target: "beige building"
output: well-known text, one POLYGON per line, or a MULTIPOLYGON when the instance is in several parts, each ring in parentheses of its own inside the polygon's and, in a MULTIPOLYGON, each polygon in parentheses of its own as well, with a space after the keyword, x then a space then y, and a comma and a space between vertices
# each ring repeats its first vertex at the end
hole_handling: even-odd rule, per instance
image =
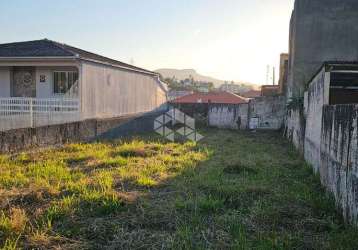
POLYGON ((159 80, 159 75, 156 73, 70 46, 45 39, 36 41, 13 43, 0 45, 0 131, 16 128, 31 127, 63 123, 80 120, 112 118, 148 112, 156 109, 167 102, 167 86, 159 80))

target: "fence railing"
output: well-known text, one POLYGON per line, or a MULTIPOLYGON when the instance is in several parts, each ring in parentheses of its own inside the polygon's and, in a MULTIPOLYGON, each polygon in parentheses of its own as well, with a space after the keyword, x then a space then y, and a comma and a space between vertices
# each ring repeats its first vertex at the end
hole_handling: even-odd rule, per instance
POLYGON ((79 99, 57 98, 46 99, 32 98, 0 98, 0 131, 4 131, 14 129, 52 125, 60 124, 77 121, 80 119, 80 108, 79 99))

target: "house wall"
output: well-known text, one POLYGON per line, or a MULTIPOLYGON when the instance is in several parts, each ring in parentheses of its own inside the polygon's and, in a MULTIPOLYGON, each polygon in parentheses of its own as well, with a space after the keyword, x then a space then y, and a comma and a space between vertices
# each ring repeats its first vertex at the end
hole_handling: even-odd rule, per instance
POLYGON ((83 61, 81 66, 82 84, 81 88, 82 108, 83 119, 102 118, 118 117, 123 115, 147 112, 154 110, 166 102, 166 92, 162 87, 154 76, 128 71, 113 67, 91 62, 83 61))
POLYGON ((0 67, 0 97, 9 97, 10 95, 10 90, 11 92, 10 85, 11 76, 10 73, 10 68, 8 67, 0 67))
MULTIPOLYGON (((36 98, 48 98, 59 97, 54 94, 53 89, 53 71, 78 71, 78 68, 75 66, 35 66, 36 90, 36 98), (40 75, 46 75, 46 82, 42 83, 40 81, 40 75)), ((11 67, 0 67, 0 97, 11 97, 11 67)))
POLYGON ((50 98, 57 97, 61 96, 59 95, 54 94, 54 85, 53 87, 54 81, 54 74, 52 74, 56 71, 79 71, 77 67, 72 67, 66 66, 60 67, 62 66, 50 67, 45 67, 41 66, 43 67, 36 67, 36 97, 39 98, 50 98), (43 75, 46 77, 46 82, 42 83, 40 81, 40 76, 43 75))
POLYGON ((304 156, 307 161, 312 164, 316 172, 320 171, 319 170, 320 164, 320 146, 321 142, 322 120, 322 110, 324 105, 329 104, 330 73, 325 71, 324 68, 313 80, 310 84, 306 95, 305 96, 305 112, 306 120, 305 131, 304 152, 304 156))
POLYGON ((208 110, 208 122, 209 126, 228 129, 241 129, 243 130, 248 128, 248 108, 249 110, 248 104, 231 104, 233 105, 227 104, 210 104, 208 110))
POLYGON ((269 96, 261 97, 251 99, 249 105, 249 119, 254 118, 259 118, 259 129, 269 129, 278 130, 283 127, 286 108, 285 96, 275 96, 277 97, 269 96))
POLYGON ((325 105, 323 108, 323 117, 320 155, 321 164, 319 170, 322 183, 327 189, 333 193, 335 198, 343 213, 344 218, 349 222, 358 225, 358 105, 325 105))

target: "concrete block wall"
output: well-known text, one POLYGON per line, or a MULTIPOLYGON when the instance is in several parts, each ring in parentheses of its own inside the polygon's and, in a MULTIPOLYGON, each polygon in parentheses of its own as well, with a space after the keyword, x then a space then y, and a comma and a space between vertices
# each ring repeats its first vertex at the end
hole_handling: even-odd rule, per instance
POLYGON ((243 130, 248 128, 248 114, 249 104, 239 104, 235 105, 225 104, 210 104, 208 110, 208 122, 209 126, 228 129, 241 129, 243 130))
POLYGON ((259 119, 259 125, 258 129, 267 129, 278 130, 282 128, 284 123, 284 119, 286 112, 286 102, 284 96, 267 96, 253 99, 247 104, 232 105, 224 104, 209 104, 208 115, 208 124, 211 126, 220 128, 241 129, 248 129, 249 125, 250 119, 255 118, 259 119))
POLYGON ((322 119, 322 110, 324 105, 329 104, 329 83, 330 85, 329 77, 329 73, 325 72, 325 69, 323 68, 320 73, 315 76, 311 83, 305 96, 305 114, 306 118, 305 131, 304 152, 304 156, 306 160, 312 164, 316 172, 318 172, 320 165, 320 145, 321 141, 322 119))
POLYGON ((333 193, 337 203, 342 210, 345 220, 358 226, 358 105, 340 105, 330 106, 326 105, 323 108, 322 138, 320 146, 320 166, 319 171, 322 183, 329 191, 333 193))
POLYGON ((305 126, 305 121, 303 113, 303 110, 296 109, 298 110, 287 110, 287 112, 285 122, 285 134, 286 136, 303 155, 304 148, 304 144, 305 126))
POLYGON ((259 118, 259 129, 269 129, 278 130, 282 128, 284 123, 284 118, 286 114, 286 100, 284 96, 267 96, 263 97, 260 97, 250 100, 249 107, 249 119, 254 118, 259 118))
POLYGON ((320 176, 322 184, 334 195, 337 205, 341 210, 346 221, 358 225, 358 105, 329 105, 330 79, 330 74, 324 67, 311 82, 305 95, 305 117, 306 121, 305 126, 304 157, 307 162, 312 165, 314 169, 320 176))

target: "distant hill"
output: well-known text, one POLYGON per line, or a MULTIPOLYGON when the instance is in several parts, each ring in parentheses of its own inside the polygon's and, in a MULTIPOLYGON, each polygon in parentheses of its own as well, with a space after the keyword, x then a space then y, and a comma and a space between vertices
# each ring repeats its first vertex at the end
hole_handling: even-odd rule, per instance
MULTIPOLYGON (((221 85, 225 83, 225 81, 224 80, 220 80, 209 76, 205 76, 198 73, 193 69, 185 69, 181 70, 175 69, 159 69, 154 72, 160 73, 164 78, 172 78, 174 77, 179 80, 183 80, 188 79, 191 75, 196 81, 211 82, 212 82, 216 88, 220 87, 221 85)), ((250 86, 251 84, 246 83, 242 83, 234 82, 237 84, 244 84, 250 86)))

